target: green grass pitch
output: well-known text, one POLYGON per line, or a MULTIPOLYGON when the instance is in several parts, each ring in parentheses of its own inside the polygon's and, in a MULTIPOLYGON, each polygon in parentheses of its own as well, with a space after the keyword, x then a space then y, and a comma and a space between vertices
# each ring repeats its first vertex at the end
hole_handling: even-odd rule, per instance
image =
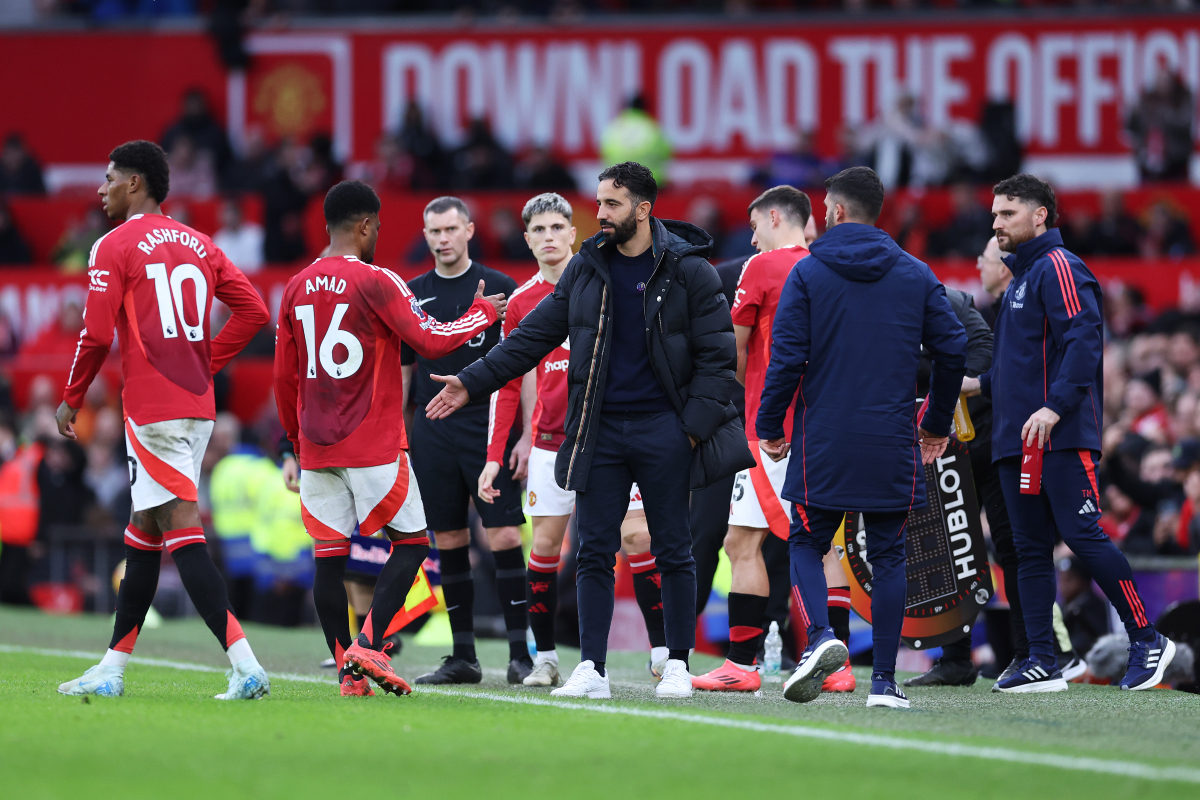
MULTIPOLYGON (((481 642, 484 683, 450 692, 417 691, 410 697, 339 698, 331 673, 316 666, 326 654, 320 632, 245 626, 257 655, 272 675, 272 696, 262 701, 223 703, 211 698, 223 688, 227 660, 200 621, 170 622, 142 634, 122 699, 70 698, 56 694, 56 684, 77 676, 101 654, 110 634, 108 618, 47 616, 36 612, 0 610, 0 796, 7 798, 288 798, 369 796, 479 798, 530 797, 616 798, 800 797, 863 798, 1179 798, 1200 796, 1200 697, 1174 692, 1123 693, 1106 687, 1072 686, 1067 694, 1018 697, 991 694, 984 680, 971 689, 911 689, 912 710, 866 709, 862 670, 859 691, 800 706, 783 701, 778 684, 755 696, 699 694, 690 702, 657 702, 642 654, 612 654, 613 701, 552 701, 547 691, 516 689, 504 683, 505 644, 481 642)), ((437 663, 440 651, 408 645, 396 665, 409 679, 437 663)), ((711 669, 717 660, 697 655, 692 671, 711 669)), ((574 665, 578 652, 559 650, 566 669, 574 665)))

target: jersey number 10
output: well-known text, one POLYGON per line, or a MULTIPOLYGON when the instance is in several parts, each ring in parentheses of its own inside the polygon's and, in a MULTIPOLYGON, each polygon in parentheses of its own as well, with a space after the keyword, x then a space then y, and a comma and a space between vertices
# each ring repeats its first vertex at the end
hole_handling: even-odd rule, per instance
POLYGON ((194 264, 180 264, 173 269, 168 279, 165 263, 146 264, 147 277, 154 281, 158 307, 163 336, 167 339, 178 337, 178 328, 182 327, 188 342, 198 342, 204 339, 204 313, 207 305, 208 291, 207 281, 202 271, 194 264), (182 283, 189 279, 193 280, 198 322, 194 326, 188 324, 184 309, 182 283))
POLYGON ((335 308, 329 327, 320 343, 319 352, 313 348, 316 340, 314 306, 310 304, 294 307, 295 314, 302 326, 307 353, 307 363, 306 374, 308 378, 316 378, 316 364, 318 357, 322 368, 330 376, 336 379, 343 379, 353 375, 360 369, 363 359, 363 349, 361 344, 350 332, 340 329, 340 324, 350 304, 338 303, 335 308), (347 351, 346 359, 339 363, 334 361, 333 350, 337 344, 343 345, 347 351))

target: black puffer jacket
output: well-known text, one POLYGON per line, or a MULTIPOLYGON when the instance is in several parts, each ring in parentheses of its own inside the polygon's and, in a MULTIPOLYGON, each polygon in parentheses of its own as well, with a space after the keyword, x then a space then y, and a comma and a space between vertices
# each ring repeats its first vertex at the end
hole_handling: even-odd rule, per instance
MULTIPOLYGON (((691 484, 695 490, 755 464, 731 398, 735 383, 736 349, 729 308, 717 273, 707 260, 713 239, 701 229, 688 223, 651 218, 655 269, 644 293, 648 352, 652 368, 666 396, 680 416, 685 431, 700 442, 693 454, 691 484)), ((585 241, 564 272, 552 294, 545 298, 508 338, 458 375, 472 397, 485 396, 534 368, 547 353, 568 339, 571 353, 568 369, 569 398, 564 441, 556 461, 556 481, 567 490, 584 490, 595 445, 596 423, 608 369, 612 307, 608 247, 601 233, 585 241)))

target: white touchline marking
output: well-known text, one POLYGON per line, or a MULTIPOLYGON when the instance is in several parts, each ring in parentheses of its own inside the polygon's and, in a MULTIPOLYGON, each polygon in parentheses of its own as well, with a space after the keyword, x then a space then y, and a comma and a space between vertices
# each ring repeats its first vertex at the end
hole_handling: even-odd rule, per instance
MULTIPOLYGON (((1200 769, 1181 767, 1162 767, 1136 762, 1022 751, 998 747, 985 747, 792 725, 767 723, 705 715, 627 707, 595 701, 584 704, 530 697, 421 686, 414 686, 414 692, 515 704, 707 725, 724 728, 776 734, 900 750, 911 750, 942 755, 1027 764, 1061 769, 1159 781, 1175 781, 1200 784, 1200 769)), ((101 654, 84 651, 33 648, 0 644, 0 652, 99 660, 101 654)), ((224 669, 207 665, 150 658, 132 657, 130 663, 206 673, 225 673, 224 669)), ((271 673, 272 679, 337 686, 336 679, 292 673, 271 673)))

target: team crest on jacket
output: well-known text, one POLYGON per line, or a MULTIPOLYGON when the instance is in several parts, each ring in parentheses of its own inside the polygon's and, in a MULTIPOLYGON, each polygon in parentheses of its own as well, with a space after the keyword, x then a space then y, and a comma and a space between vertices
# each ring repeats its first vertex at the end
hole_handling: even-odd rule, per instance
POLYGON ((1023 301, 1026 291, 1027 281, 1023 281, 1014 293, 1013 300, 1011 303, 1011 308, 1016 309, 1023 308, 1023 301))

